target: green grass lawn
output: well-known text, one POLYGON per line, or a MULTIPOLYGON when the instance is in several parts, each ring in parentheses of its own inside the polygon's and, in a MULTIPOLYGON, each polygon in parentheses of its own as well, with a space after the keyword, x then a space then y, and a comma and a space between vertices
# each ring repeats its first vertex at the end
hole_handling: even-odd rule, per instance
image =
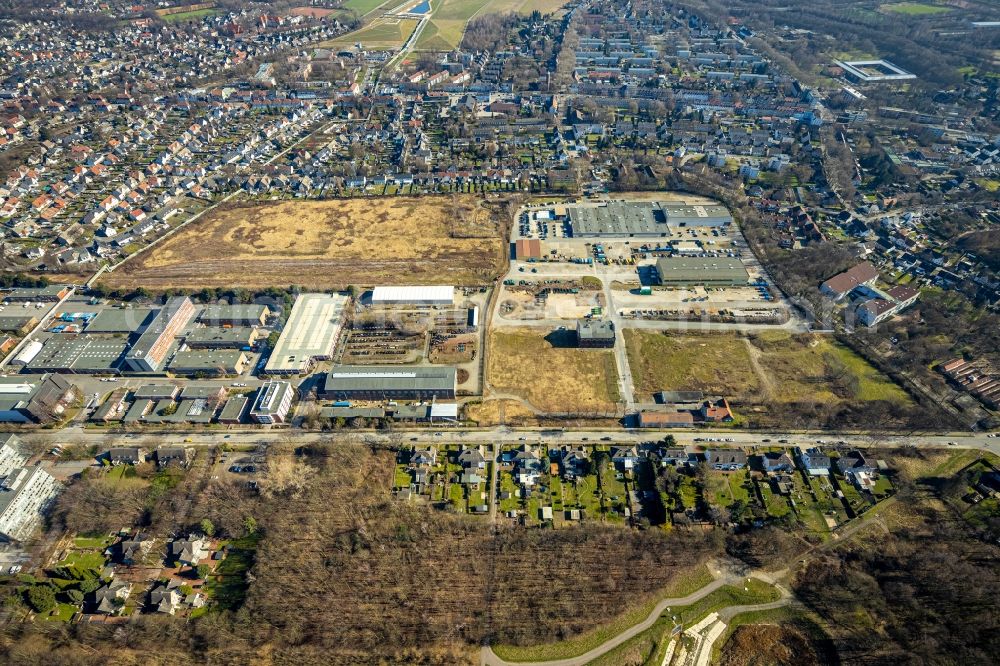
POLYGON ((891 12, 911 16, 923 16, 949 12, 951 8, 935 5, 916 2, 902 2, 892 4, 882 5, 881 9, 891 12))
POLYGON ((715 506, 728 507, 738 500, 747 505, 750 501, 749 491, 742 486, 747 478, 748 471, 729 473, 714 471, 709 471, 706 477, 706 491, 709 496, 707 500, 715 506))
POLYGON ((394 481, 394 488, 404 488, 409 487, 411 480, 410 472, 407 470, 407 466, 402 464, 398 464, 395 466, 394 481))
POLYGON ((209 578, 203 588, 206 595, 214 605, 224 610, 234 610, 240 607, 244 601, 249 584, 246 575, 253 564, 259 536, 254 535, 229 542, 230 549, 228 553, 209 578))
POLYGON ((671 609, 660 617, 653 626, 604 655, 590 662, 588 666, 612 666, 623 663, 625 655, 638 653, 652 655, 661 651, 666 643, 665 638, 676 622, 691 626, 706 616, 729 606, 757 604, 775 601, 781 596, 776 588, 752 577, 749 582, 742 585, 726 585, 694 604, 671 609))
POLYGON ((468 506, 465 498, 465 489, 460 483, 451 483, 449 486, 449 500, 453 506, 464 512, 468 506))
POLYGON ((114 537, 109 536, 101 537, 94 537, 78 536, 73 539, 73 547, 79 549, 105 549, 113 543, 114 537))
POLYGON ((104 555, 100 552, 88 551, 71 551, 57 566, 75 567, 79 569, 90 569, 99 570, 103 568, 106 562, 104 555))
POLYGON ((351 46, 356 43, 360 43, 369 48, 399 48, 412 33, 418 22, 414 20, 399 20, 394 23, 384 22, 378 21, 368 26, 321 44, 322 47, 333 48, 351 46))
POLYGON ((58 603, 55 609, 43 617, 47 621, 52 621, 69 622, 78 610, 76 606, 66 603, 58 603))
POLYGON ((501 471, 499 474, 499 484, 501 492, 509 492, 511 496, 508 499, 500 500, 498 508, 501 512, 505 512, 516 510, 520 508, 520 500, 518 494, 518 487, 512 475, 509 471, 501 471))
POLYGON ((721 652, 727 641, 734 631, 741 626, 759 624, 770 624, 781 625, 792 624, 815 640, 829 640, 828 636, 820 624, 821 620, 798 607, 784 606, 775 609, 742 613, 733 617, 727 625, 725 632, 718 638, 713 646, 711 663, 718 663, 721 652))
POLYGON ((874 491, 873 491, 876 497, 884 496, 892 492, 893 486, 889 478, 881 474, 875 484, 874 491))
POLYGON ((686 475, 681 475, 680 479, 679 494, 683 502, 686 509, 694 508, 697 503, 697 492, 692 478, 686 475))
POLYGON ((762 481, 760 485, 761 494, 765 503, 765 508, 771 517, 780 518, 788 515, 791 511, 789 504, 785 498, 772 492, 769 483, 762 481))

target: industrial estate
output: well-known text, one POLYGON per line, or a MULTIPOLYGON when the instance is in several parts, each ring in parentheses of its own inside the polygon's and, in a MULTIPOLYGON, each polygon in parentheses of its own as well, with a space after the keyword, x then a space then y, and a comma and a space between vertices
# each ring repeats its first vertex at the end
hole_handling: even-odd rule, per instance
POLYGON ((704 666, 710 664, 997 663, 995 590, 1000 581, 1000 82, 1000 15, 989 1, 806 3, 616 0, 316 0, 310 3, 11 3, 0 9, 0 608, 0 664, 406 664, 704 666))

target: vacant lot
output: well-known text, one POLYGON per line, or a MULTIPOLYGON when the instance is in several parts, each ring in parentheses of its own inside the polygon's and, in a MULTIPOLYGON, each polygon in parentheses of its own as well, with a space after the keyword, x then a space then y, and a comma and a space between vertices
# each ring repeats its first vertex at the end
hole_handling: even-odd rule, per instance
POLYGON ((734 333, 698 334, 667 334, 626 329, 625 338, 636 389, 641 399, 649 399, 652 393, 662 390, 696 390, 711 394, 721 394, 746 403, 825 403, 886 401, 908 406, 911 402, 905 392, 860 357, 826 337, 807 335, 794 335, 780 331, 760 333, 746 338, 734 333))
POLYGON ((240 286, 248 288, 284 287, 294 283, 310 289, 341 289, 348 285, 403 284, 482 284, 495 278, 502 269, 504 258, 498 215, 472 197, 438 197, 426 198, 358 199, 327 201, 296 201, 226 206, 216 210, 148 252, 141 254, 102 280, 105 285, 120 288, 144 287, 152 289, 240 286))
POLYGON ((848 349, 825 337, 789 334, 784 332, 774 331, 751 336, 749 340, 752 352, 759 350, 760 368, 770 376, 769 388, 772 399, 782 402, 851 400, 864 402, 882 400, 903 404, 911 402, 906 393, 863 359, 848 349))
POLYGON ((758 393, 760 384, 746 346, 736 334, 726 333, 699 335, 670 335, 654 332, 626 329, 624 334, 637 397, 641 400, 651 400, 652 394, 664 390, 691 390, 734 397, 752 396, 758 393))
POLYGON ((396 49, 402 46, 416 27, 418 21, 409 19, 377 19, 376 21, 361 29, 321 44, 324 48, 339 48, 351 46, 360 42, 366 49, 396 49))
POLYGON ((512 332, 494 333, 491 338, 488 366, 488 382, 495 393, 515 394, 524 398, 541 411, 559 413, 590 413, 604 415, 613 413, 619 397, 616 368, 612 352, 605 350, 589 350, 554 346, 549 337, 534 331, 517 330, 512 332))

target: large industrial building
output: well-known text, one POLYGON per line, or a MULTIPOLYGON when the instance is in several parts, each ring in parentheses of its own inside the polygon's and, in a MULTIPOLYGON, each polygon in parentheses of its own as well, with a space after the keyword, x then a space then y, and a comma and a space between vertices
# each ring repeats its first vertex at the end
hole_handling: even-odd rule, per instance
POLYGON ((417 306, 454 305, 454 286, 385 286, 375 288, 372 293, 371 301, 373 305, 410 305, 417 306))
POLYGON ((0 315, 0 331, 12 333, 23 336, 28 333, 37 325, 39 320, 35 317, 31 315, 19 314, 13 315, 0 315))
POLYGON ((185 344, 192 349, 241 349, 248 352, 262 334, 258 329, 251 327, 234 327, 225 328, 209 327, 198 327, 185 334, 185 344))
POLYGON ((0 422, 29 423, 47 423, 61 418, 78 393, 77 389, 62 376, 53 374, 29 379, 23 376, 0 377, 0 422))
POLYGON ((232 304, 228 305, 211 305, 203 307, 197 318, 198 322, 211 326, 263 326, 270 314, 269 308, 262 304, 232 304))
POLYGON ((294 391, 290 383, 282 381, 272 381, 261 385, 250 411, 250 416, 256 423, 265 424, 283 423, 286 419, 292 404, 294 391))
POLYGON ((745 286, 749 280, 749 274, 740 259, 722 257, 697 258, 696 257, 661 257, 656 263, 656 270, 660 284, 665 286, 684 287, 697 285, 712 286, 745 286))
POLYGON ((627 203, 623 202, 610 202, 601 206, 568 207, 568 220, 574 237, 666 237, 671 235, 666 216, 657 204, 650 202, 627 203))
POLYGON ((0 477, 4 477, 8 474, 15 468, 24 466, 27 462, 29 457, 23 452, 20 438, 15 434, 0 434, 0 477))
POLYGON ((398 399, 408 399, 415 400, 441 398, 454 399, 456 391, 456 371, 454 367, 440 366, 340 366, 330 371, 325 378, 320 397, 324 399, 344 400, 353 399, 383 400, 398 399))
POLYGON ((40 523, 44 511, 61 490, 61 485, 41 467, 17 467, 9 471, 0 484, 0 538, 9 541, 21 541, 27 539, 40 523))
POLYGON ((25 287, 15 288, 3 294, 3 299, 12 302, 28 302, 32 301, 47 302, 56 302, 66 297, 70 292, 70 288, 59 285, 51 285, 40 287, 25 287))
POLYGON ((124 365, 127 370, 138 372, 157 372, 161 370, 177 336, 188 324, 195 315, 196 308, 189 297, 175 297, 168 300, 163 308, 159 310, 155 316, 126 355, 124 365))
POLYGON ((152 318, 155 310, 148 308, 117 308, 115 309, 104 309, 97 313, 86 325, 84 332, 88 334, 131 334, 143 330, 152 318))
POLYGON ((231 376, 242 374, 248 367, 250 359, 244 352, 237 350, 213 349, 211 350, 192 350, 178 351, 173 357, 168 367, 171 372, 180 375, 231 376))
POLYGON ((45 373, 50 372, 96 374, 117 373, 119 363, 127 347, 126 341, 119 339, 100 339, 89 336, 63 338, 57 337, 50 338, 25 366, 27 372, 45 373))
POLYGON ((347 297, 337 294, 309 293, 298 296, 287 321, 264 369, 264 374, 300 374, 309 371, 313 361, 329 359, 333 353, 341 330, 347 297))
POLYGON ((571 206, 567 208, 567 220, 571 236, 582 238, 644 238, 669 237, 675 229, 689 227, 719 227, 731 224, 732 218, 725 206, 658 202, 610 202, 597 206, 571 206))

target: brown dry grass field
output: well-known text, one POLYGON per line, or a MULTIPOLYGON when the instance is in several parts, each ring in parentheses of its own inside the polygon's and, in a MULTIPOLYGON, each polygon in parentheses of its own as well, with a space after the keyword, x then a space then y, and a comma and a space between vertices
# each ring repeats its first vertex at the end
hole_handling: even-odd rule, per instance
POLYGON ((624 333, 637 399, 650 400, 653 393, 663 390, 693 390, 736 397, 751 395, 759 392, 760 384, 747 349, 737 335, 732 333, 717 333, 702 335, 672 334, 626 329, 624 333))
POLYGON ((500 215, 473 196, 388 198, 238 204, 219 208, 158 246, 141 254, 101 280, 111 288, 145 287, 149 289, 223 287, 265 288, 298 285, 310 289, 342 289, 349 285, 368 286, 379 284, 483 284, 495 278, 504 269, 506 256, 500 215))
POLYGON ((613 353, 607 350, 583 349, 553 346, 542 331, 520 330, 494 332, 491 337, 488 364, 488 381, 494 392, 515 394, 524 398, 541 411, 556 413, 584 413, 604 415, 614 412, 619 396, 617 375, 613 353))

